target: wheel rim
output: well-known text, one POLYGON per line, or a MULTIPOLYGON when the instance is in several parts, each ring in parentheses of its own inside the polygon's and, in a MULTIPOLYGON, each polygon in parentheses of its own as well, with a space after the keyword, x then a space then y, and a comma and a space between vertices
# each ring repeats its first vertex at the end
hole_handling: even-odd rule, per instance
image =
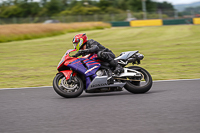
MULTIPOLYGON (((140 72, 142 76, 140 81, 128 81, 133 85, 138 86, 143 87, 141 86, 146 86, 149 82, 149 78, 147 73, 143 71, 140 71, 140 72)), ((131 77, 128 79, 133 79, 131 77)))
POLYGON ((58 82, 58 86, 61 91, 65 93, 75 93, 76 92, 81 88, 80 83, 78 78, 74 77, 71 79, 71 83, 69 84, 66 79, 65 77, 61 77, 58 82))

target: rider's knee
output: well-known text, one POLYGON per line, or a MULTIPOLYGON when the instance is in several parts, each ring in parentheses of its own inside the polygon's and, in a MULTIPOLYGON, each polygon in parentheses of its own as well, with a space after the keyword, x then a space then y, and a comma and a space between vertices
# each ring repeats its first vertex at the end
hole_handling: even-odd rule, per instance
POLYGON ((97 53, 97 57, 104 60, 107 59, 107 56, 105 52, 100 51, 97 53))
POLYGON ((97 57, 100 58, 101 58, 102 51, 100 51, 97 53, 97 57))

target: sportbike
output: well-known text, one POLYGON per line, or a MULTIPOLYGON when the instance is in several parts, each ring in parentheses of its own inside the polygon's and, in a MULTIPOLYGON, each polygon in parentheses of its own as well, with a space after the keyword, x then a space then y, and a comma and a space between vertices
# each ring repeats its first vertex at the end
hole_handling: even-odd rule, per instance
POLYGON ((68 50, 64 55, 59 63, 57 67, 58 72, 55 77, 53 81, 53 87, 56 92, 61 96, 67 98, 74 98, 80 96, 84 91, 87 93, 96 93, 107 92, 122 91, 122 88, 124 88, 128 91, 135 94, 144 93, 148 92, 152 86, 152 78, 148 71, 141 67, 136 66, 132 66, 126 67, 129 63, 136 64, 140 64, 140 61, 145 57, 137 51, 133 51, 123 52, 116 58, 115 58, 118 62, 123 68, 125 72, 118 74, 114 74, 113 71, 114 68, 111 68, 108 63, 98 60, 97 54, 89 54, 80 58, 74 57, 69 54, 77 50, 75 49, 73 50, 68 50), (110 82, 109 78, 112 78, 112 82, 110 82))

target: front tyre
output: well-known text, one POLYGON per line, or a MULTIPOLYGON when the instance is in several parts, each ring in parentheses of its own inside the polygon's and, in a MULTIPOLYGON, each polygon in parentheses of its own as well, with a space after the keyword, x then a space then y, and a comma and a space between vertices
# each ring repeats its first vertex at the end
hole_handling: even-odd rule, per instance
POLYGON ((135 70, 139 72, 143 75, 143 80, 141 81, 131 81, 131 80, 129 77, 130 81, 126 81, 126 85, 124 87, 126 90, 132 93, 139 94, 148 92, 151 89, 152 85, 152 78, 148 71, 147 71, 143 68, 136 66, 131 66, 127 68, 135 70))
POLYGON ((84 87, 82 80, 78 77, 76 76, 72 77, 71 81, 69 82, 68 82, 63 74, 64 73, 58 73, 55 77, 53 81, 53 87, 56 92, 56 93, 65 98, 73 98, 77 97, 82 94, 84 87))

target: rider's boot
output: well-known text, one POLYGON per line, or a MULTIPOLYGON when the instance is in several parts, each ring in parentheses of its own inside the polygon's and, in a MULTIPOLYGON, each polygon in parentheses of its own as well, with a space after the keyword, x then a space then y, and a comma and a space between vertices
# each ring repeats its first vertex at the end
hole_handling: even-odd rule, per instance
MULTIPOLYGON (((124 71, 122 66, 118 64, 118 62, 112 58, 112 56, 107 53, 100 51, 97 53, 98 58, 104 61, 109 63, 111 67, 115 68, 114 72, 115 74, 119 74, 123 72, 124 71)), ((111 77, 110 75, 108 80, 111 80, 107 82, 112 83, 114 83, 114 80, 112 76, 112 71, 111 73, 111 77)))
POLYGON ((122 66, 118 64, 117 63, 116 69, 115 67, 114 73, 118 75, 124 72, 124 70, 122 66))
POLYGON ((112 76, 112 71, 110 70, 108 70, 108 75, 107 82, 108 86, 110 84, 114 84, 114 78, 112 76))
POLYGON ((110 62, 111 66, 113 66, 115 68, 114 73, 119 75, 120 74, 123 72, 124 72, 124 70, 122 66, 118 64, 119 63, 115 60, 111 60, 110 62))
POLYGON ((108 76, 107 81, 108 86, 110 84, 114 84, 114 79, 111 75, 111 77, 109 77, 108 76))

